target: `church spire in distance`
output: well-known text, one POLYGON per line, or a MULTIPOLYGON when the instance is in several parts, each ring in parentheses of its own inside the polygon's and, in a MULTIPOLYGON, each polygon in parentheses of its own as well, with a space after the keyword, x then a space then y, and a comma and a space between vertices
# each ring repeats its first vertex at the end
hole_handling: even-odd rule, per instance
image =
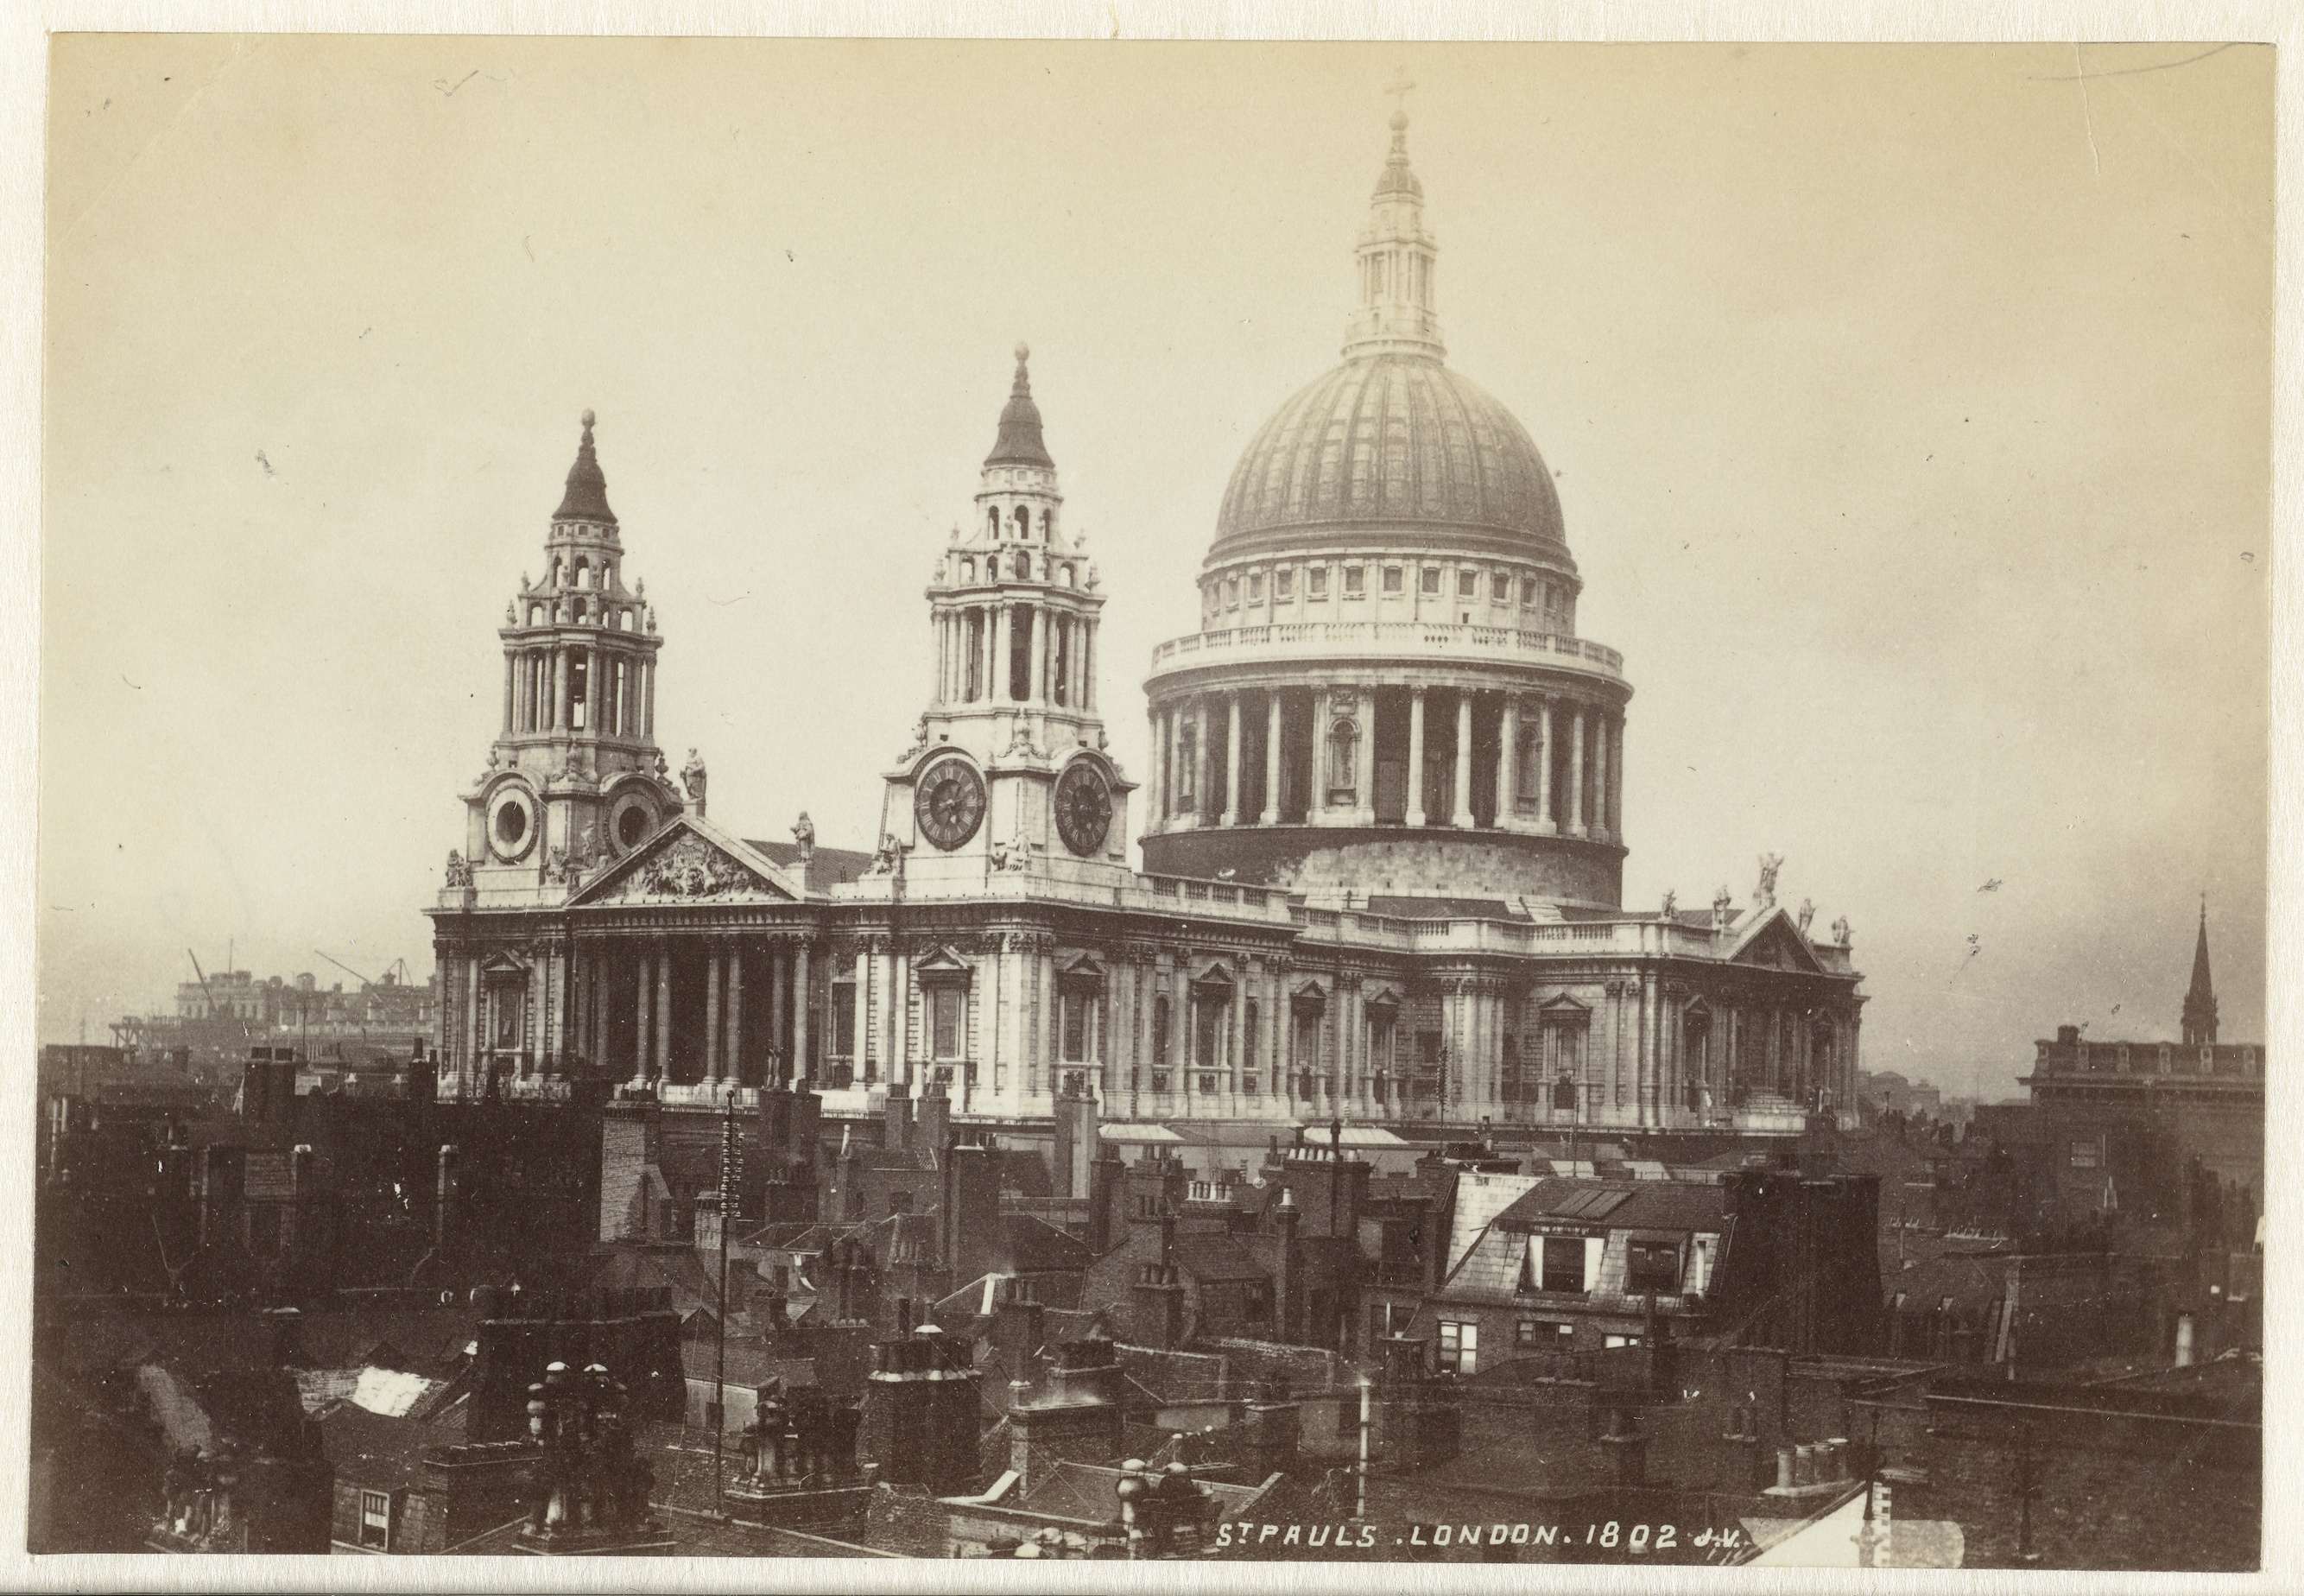
POLYGON ((1438 359, 1445 355, 1435 309, 1434 284, 1437 241, 1422 226, 1422 185, 1410 166, 1406 146, 1405 96, 1414 86, 1402 72, 1385 89, 1398 102, 1390 121, 1391 146, 1371 198, 1369 216, 1356 246, 1359 292, 1343 352, 1347 360, 1384 353, 1408 353, 1438 359))
POLYGON ((2182 1006, 2182 1040, 2187 1046, 2211 1046, 2216 1041, 2218 1024, 2217 1002, 2214 992, 2206 925, 2206 905, 2203 893, 2190 983, 2182 1006))

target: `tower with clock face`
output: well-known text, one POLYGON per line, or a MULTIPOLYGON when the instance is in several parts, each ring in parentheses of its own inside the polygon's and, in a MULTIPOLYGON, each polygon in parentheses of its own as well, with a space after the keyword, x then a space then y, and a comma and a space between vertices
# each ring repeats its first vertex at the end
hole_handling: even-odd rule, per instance
POLYGON ((929 703, 886 775, 881 844, 903 849, 906 887, 911 896, 965 894, 1000 874, 1030 874, 1086 885, 1112 885, 1127 878, 1128 799, 1134 786, 1109 754, 1096 686, 1100 610, 1105 600, 1082 536, 1070 526, 1029 379, 1029 349, 1018 345, 1013 381, 968 521, 954 527, 928 586, 934 662, 929 703))
POLYGON ((517 885, 550 893, 632 850, 684 807, 655 736, 656 668, 663 641, 642 584, 625 586, 622 538, 595 449, 593 412, 586 410, 577 454, 547 533, 542 581, 522 579, 500 630, 504 658, 500 727, 483 772, 463 796, 467 812, 464 859, 476 884, 499 892, 517 885))

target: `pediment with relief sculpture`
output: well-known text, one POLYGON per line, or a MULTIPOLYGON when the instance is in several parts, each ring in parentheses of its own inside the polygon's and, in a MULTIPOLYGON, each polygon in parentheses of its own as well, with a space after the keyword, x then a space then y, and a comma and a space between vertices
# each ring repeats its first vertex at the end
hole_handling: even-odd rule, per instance
POLYGON ((794 895, 771 878, 772 866, 746 861, 735 849, 719 845, 689 826, 680 824, 635 857, 619 862, 603 879, 578 895, 575 903, 587 906, 758 900, 791 901, 794 895))

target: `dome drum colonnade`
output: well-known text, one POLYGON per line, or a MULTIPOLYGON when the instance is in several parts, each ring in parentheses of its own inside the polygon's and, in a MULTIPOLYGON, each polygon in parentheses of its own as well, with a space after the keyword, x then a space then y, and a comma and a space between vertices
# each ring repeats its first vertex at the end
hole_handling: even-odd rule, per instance
POLYGON ((1148 682, 1152 759, 1145 858, 1154 871, 1246 879, 1328 897, 1358 888, 1445 896, 1536 896, 1614 907, 1621 904, 1624 709, 1631 693, 1616 651, 1575 635, 1579 579, 1549 471, 1522 426, 1501 403, 1447 367, 1433 307, 1436 243, 1421 221, 1421 187, 1406 160, 1404 116, 1394 116, 1393 144, 1357 248, 1360 301, 1350 320, 1342 364, 1288 401, 1257 436, 1233 471, 1201 576, 1203 631, 1160 645, 1148 682), (1477 833, 1493 845, 1468 851, 1385 847, 1403 832, 1477 833))

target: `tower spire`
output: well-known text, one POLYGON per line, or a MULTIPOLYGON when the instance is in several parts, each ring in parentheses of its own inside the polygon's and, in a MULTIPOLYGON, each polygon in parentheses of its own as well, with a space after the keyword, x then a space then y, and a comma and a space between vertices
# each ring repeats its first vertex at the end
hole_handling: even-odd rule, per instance
POLYGON ((1347 359, 1385 353, 1409 353, 1440 359, 1444 353, 1435 310, 1434 280, 1437 242, 1422 225, 1422 187, 1410 163, 1406 143, 1405 96, 1414 86, 1402 72, 1385 89, 1397 102, 1389 122, 1392 142, 1371 198, 1369 216, 1356 246, 1359 292, 1343 352, 1347 359))
POLYGON ((552 518, 556 522, 581 520, 615 526, 617 518, 606 501, 605 478, 596 455, 593 437, 594 413, 589 407, 580 414, 581 433, 577 454, 566 479, 563 501, 552 518))
POLYGON ((2206 926, 2206 897, 2203 892, 2190 982, 2182 1006, 2182 1037, 2187 1046, 2209 1046, 2215 1043, 2218 1025, 2217 1005, 2214 991, 2206 926))

